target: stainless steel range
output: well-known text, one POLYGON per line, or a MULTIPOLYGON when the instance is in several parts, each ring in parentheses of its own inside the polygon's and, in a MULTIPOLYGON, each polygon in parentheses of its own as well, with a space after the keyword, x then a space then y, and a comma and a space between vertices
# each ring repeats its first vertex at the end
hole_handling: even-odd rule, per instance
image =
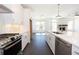
POLYGON ((19 51, 21 51, 21 35, 17 35, 7 34, 5 35, 0 35, 0 55, 14 55, 18 54, 19 51))

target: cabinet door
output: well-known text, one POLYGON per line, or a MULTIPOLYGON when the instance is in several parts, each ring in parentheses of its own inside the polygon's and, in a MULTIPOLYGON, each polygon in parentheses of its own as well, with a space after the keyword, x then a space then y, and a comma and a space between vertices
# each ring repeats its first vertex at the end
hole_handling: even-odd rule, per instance
POLYGON ((56 36, 52 35, 50 43, 51 43, 51 49, 54 54, 55 54, 55 37, 56 36))
POLYGON ((50 42, 51 38, 49 33, 48 32, 47 38, 47 42, 50 48, 50 42))
POLYGON ((49 34, 48 43, 48 44, 51 50, 51 38, 49 34))
POLYGON ((26 46, 28 42, 28 37, 26 33, 23 33, 22 36, 22 52, 26 46))
POLYGON ((50 48, 55 55, 55 36, 51 34, 48 34, 47 37, 47 42, 50 48))
POLYGON ((56 40, 55 53, 57 55, 71 55, 71 50, 72 46, 70 44, 70 46, 65 43, 64 43, 58 39, 56 39, 56 40))
POLYGON ((48 45, 49 37, 48 33, 47 32, 46 35, 46 41, 48 45))
POLYGON ((46 40, 48 44, 49 38, 49 34, 47 32, 46 36, 46 40))

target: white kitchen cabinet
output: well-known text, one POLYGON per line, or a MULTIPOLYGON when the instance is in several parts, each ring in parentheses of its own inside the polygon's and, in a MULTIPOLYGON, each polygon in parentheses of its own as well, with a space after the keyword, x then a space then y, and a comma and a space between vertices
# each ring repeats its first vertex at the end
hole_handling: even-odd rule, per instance
POLYGON ((47 38, 46 41, 48 45, 50 44, 49 33, 47 33, 46 38, 47 38))
POLYGON ((72 55, 79 55, 79 47, 72 45, 72 55))
POLYGON ((50 43, 51 45, 51 49, 54 54, 55 54, 55 36, 53 35, 49 36, 51 37, 50 43))
POLYGON ((30 40, 27 32, 23 33, 21 33, 22 37, 22 51, 23 51, 27 44, 28 43, 30 43, 30 40))
POLYGON ((26 35, 22 35, 22 52, 26 46, 28 42, 27 41, 27 36, 26 35))
POLYGON ((24 19, 24 10, 20 4, 13 4, 11 5, 5 4, 2 5, 4 6, 13 12, 14 13, 4 14, 3 13, 2 17, 5 21, 6 24, 22 24, 22 22, 24 19))
POLYGON ((50 48, 55 55, 55 36, 53 34, 49 33, 47 36, 47 40, 46 40, 50 48))

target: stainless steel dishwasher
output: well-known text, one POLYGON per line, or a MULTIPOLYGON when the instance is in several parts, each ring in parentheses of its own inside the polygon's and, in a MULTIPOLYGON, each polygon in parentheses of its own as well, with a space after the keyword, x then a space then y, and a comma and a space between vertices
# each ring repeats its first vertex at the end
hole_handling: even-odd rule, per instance
POLYGON ((56 36, 55 47, 55 55, 71 55, 72 53, 72 45, 65 41, 57 37, 56 36))

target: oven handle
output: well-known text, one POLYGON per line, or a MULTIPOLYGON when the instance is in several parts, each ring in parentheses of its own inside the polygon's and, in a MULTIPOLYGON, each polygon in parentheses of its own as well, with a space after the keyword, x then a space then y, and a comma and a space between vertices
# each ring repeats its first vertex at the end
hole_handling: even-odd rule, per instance
POLYGON ((17 41, 9 46, 8 46, 5 48, 3 49, 6 50, 10 48, 22 40, 19 40, 17 41))

